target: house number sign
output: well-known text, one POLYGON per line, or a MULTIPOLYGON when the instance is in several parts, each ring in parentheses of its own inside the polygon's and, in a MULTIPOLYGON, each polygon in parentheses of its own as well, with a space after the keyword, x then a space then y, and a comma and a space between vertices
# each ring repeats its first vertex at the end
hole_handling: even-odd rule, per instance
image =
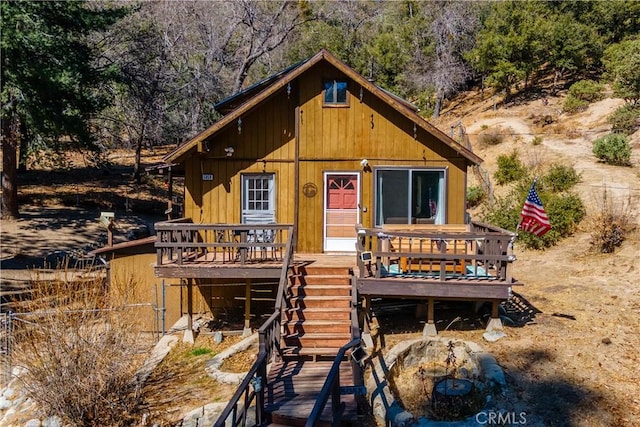
POLYGON ((317 187, 315 184, 311 183, 305 183, 303 187, 303 193, 306 197, 310 198, 315 196, 317 193, 317 187))
POLYGON ((202 181, 213 181, 213 174, 202 174, 202 181))

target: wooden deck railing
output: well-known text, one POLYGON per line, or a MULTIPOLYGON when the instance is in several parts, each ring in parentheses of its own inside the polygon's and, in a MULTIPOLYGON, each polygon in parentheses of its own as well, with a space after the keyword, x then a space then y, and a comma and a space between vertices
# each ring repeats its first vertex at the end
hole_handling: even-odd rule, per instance
POLYGON ((511 282, 509 267, 514 258, 511 254, 511 248, 516 234, 484 223, 473 223, 468 225, 453 225, 416 227, 409 225, 406 229, 396 226, 389 228, 364 228, 357 225, 358 240, 357 244, 358 256, 357 261, 361 278, 390 278, 396 276, 407 276, 427 278, 440 281, 457 280, 486 280, 511 282))
POLYGON ((215 427, 229 426, 234 427, 247 425, 247 418, 252 405, 254 405, 255 415, 254 425, 259 426, 265 422, 264 401, 265 388, 267 384, 267 367, 276 353, 280 353, 281 329, 281 312, 286 300, 288 289, 288 272, 293 260, 293 227, 289 226, 286 231, 288 235, 284 252, 283 265, 278 288, 274 312, 264 324, 259 328, 259 350, 258 357, 231 399, 214 424, 215 427))
POLYGON ((212 262, 245 264, 266 261, 283 261, 287 248, 287 242, 291 235, 292 226, 284 224, 194 224, 191 219, 183 218, 175 220, 157 223, 156 228, 157 239, 155 245, 157 252, 157 267, 170 264, 177 265, 191 264, 201 262, 212 262))

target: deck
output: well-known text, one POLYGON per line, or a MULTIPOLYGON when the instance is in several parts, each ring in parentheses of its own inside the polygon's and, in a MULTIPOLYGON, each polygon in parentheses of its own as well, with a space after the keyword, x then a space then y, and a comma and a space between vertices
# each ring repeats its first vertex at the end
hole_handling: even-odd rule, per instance
POLYGON ((511 248, 515 235, 505 230, 479 223, 461 225, 411 225, 369 229, 358 227, 358 293, 362 296, 480 300, 497 300, 509 298, 512 286, 521 285, 510 273, 510 264, 514 259, 511 248))
MULTIPOLYGON (((369 228, 357 227, 358 235, 357 251, 352 254, 312 254, 296 253, 290 266, 351 268, 356 276, 358 294, 363 297, 387 297, 485 300, 502 300, 510 298, 511 287, 521 284, 509 274, 512 260, 511 246, 515 237, 513 233, 485 224, 473 223, 464 225, 412 225, 369 228)), ((254 225, 193 224, 190 219, 181 219, 157 224, 157 261, 154 269, 157 277, 176 278, 235 278, 254 279, 261 278, 278 279, 282 276, 287 243, 293 231, 293 226, 280 224, 254 225)))

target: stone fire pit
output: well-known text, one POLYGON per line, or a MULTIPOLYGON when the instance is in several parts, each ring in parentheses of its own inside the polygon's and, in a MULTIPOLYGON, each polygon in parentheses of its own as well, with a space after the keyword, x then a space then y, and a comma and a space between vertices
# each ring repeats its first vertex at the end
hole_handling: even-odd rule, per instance
POLYGON ((487 353, 476 343, 437 337, 430 337, 403 342, 395 346, 384 358, 373 358, 373 365, 366 380, 369 399, 378 424, 404 427, 415 426, 468 426, 475 425, 475 415, 491 406, 494 395, 504 392, 506 385, 504 374, 493 356, 487 353))

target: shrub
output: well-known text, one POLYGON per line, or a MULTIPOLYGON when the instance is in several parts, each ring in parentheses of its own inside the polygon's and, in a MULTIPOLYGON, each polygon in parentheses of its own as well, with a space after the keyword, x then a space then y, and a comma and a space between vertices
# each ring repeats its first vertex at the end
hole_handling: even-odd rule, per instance
POLYGON ((573 96, 568 95, 565 100, 563 104, 563 111, 570 113, 574 113, 586 110, 589 104, 587 101, 579 99, 573 96))
POLYGON ((499 185, 504 185, 504 184, 516 181, 522 178, 526 175, 526 171, 523 165, 519 159, 517 151, 515 150, 509 155, 500 155, 497 160, 498 166, 498 170, 494 173, 494 177, 499 185))
POLYGON ((612 127, 612 132, 617 132, 630 135, 640 128, 640 106, 636 106, 629 104, 625 104, 617 109, 609 116, 608 120, 612 127))
MULTIPOLYGON (((44 413, 59 415, 66 425, 95 426, 99 425, 126 426, 135 423, 134 413, 141 400, 135 375, 142 346, 134 330, 135 320, 134 313, 126 312, 122 304, 106 305, 107 297, 104 284, 100 279, 84 279, 78 282, 59 279, 51 281, 35 281, 30 298, 23 307, 30 315, 19 322, 20 326, 15 333, 15 364, 23 368, 20 378, 28 395, 44 413)), ((23 319, 19 313, 15 319, 23 319)))
POLYGON ((532 145, 537 146, 541 144, 543 140, 543 138, 539 136, 535 136, 532 140, 532 145))
POLYGON ((604 85, 591 80, 581 80, 571 85, 568 92, 568 95, 580 100, 585 101, 588 103, 595 102, 604 98, 602 92, 604 89, 604 85))
MULTIPOLYGON (((563 238, 572 234, 584 217, 586 212, 582 201, 578 196, 572 194, 556 193, 545 191, 541 191, 543 186, 539 185, 538 191, 552 227, 544 236, 540 237, 521 231, 518 236, 518 242, 526 248, 533 249, 541 249, 553 246, 563 238)), ((520 214, 531 184, 526 180, 521 180, 507 196, 499 199, 483 213, 483 221, 515 232, 520 219, 520 214)))
POLYGON ((486 195, 483 189, 479 186, 470 186, 467 190, 467 201, 469 207, 475 207, 479 205, 484 199, 486 195))
POLYGON ((504 142, 505 136, 505 130, 499 127, 494 129, 483 132, 479 137, 479 143, 486 145, 496 145, 500 144, 504 142))
POLYGON ((204 347, 199 347, 192 349, 189 354, 192 356, 199 356, 203 355, 210 354, 213 352, 212 349, 204 347))
POLYGON ((590 243, 595 251, 602 253, 613 253, 617 247, 620 247, 626 236, 631 229, 631 214, 629 210, 630 203, 612 203, 609 199, 607 190, 605 188, 599 209, 589 219, 589 228, 591 231, 591 236, 590 243))
POLYGON ((553 164, 542 178, 542 182, 545 189, 554 192, 559 192, 566 191, 571 188, 580 181, 581 177, 572 166, 567 166, 560 164, 553 164))
POLYGON ((631 148, 625 135, 619 134, 609 134, 609 135, 599 138, 594 143, 592 153, 600 160, 608 164, 623 166, 630 166, 631 148))

